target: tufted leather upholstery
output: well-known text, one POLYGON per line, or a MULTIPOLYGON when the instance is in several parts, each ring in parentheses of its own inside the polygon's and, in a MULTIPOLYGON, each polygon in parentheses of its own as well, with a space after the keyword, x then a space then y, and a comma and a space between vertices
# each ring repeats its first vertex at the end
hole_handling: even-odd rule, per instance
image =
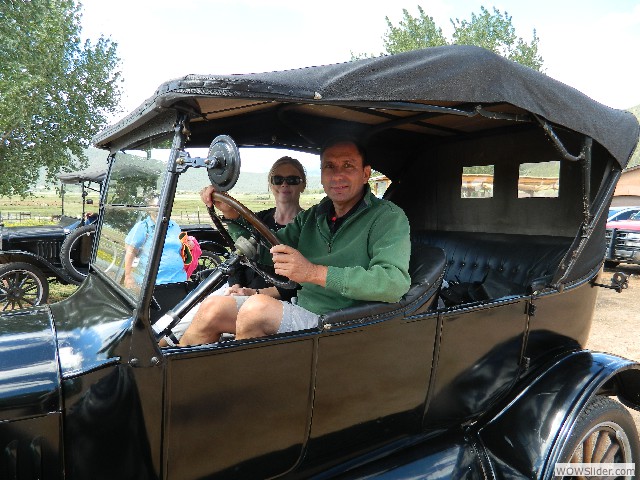
POLYGON ((531 290, 532 285, 539 282, 539 279, 552 276, 571 243, 572 239, 567 237, 561 237, 503 234, 494 234, 470 232, 419 231, 413 234, 412 242, 439 247, 445 251, 447 268, 445 278, 448 282, 455 281, 462 283, 473 282, 482 282, 488 273, 495 274, 511 283, 521 286, 520 294, 531 290))
POLYGON ((427 310, 435 298, 435 294, 439 288, 444 276, 445 264, 445 254, 441 248, 425 245, 412 243, 409 271, 411 279, 411 285, 409 290, 398 303, 370 302, 356 306, 329 312, 321 316, 320 325, 324 324, 357 320, 369 321, 373 318, 399 314, 415 314, 427 310))

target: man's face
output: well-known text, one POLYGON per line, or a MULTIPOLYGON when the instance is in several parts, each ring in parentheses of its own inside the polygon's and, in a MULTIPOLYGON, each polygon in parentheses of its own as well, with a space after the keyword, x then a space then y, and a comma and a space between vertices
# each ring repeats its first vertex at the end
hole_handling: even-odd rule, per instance
POLYGON ((356 147, 351 143, 339 143, 325 150, 321 160, 321 180, 325 193, 333 202, 339 215, 344 214, 350 208, 358 202, 362 194, 364 186, 368 181, 371 170, 370 166, 363 167, 363 160, 356 147))

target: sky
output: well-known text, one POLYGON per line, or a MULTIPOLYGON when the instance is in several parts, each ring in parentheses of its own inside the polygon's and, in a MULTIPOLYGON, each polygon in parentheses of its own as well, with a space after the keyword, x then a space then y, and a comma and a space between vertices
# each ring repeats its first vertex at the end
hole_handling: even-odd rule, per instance
POLYGON ((465 0, 412 0, 407 2, 370 0, 172 0, 81 0, 83 37, 94 41, 103 36, 117 43, 123 77, 123 94, 120 111, 114 115, 114 121, 137 107, 165 81, 189 74, 227 74, 260 72, 344 62, 351 58, 351 53, 379 53, 383 51, 382 38, 387 29, 386 16, 396 25, 402 17, 403 7, 417 17, 419 4, 450 39, 453 29, 450 19, 468 20, 484 6, 491 11, 493 7, 510 15, 517 35, 530 43, 534 28, 539 38, 539 52, 544 62, 543 69, 546 74, 581 91, 597 101, 614 108, 627 109, 640 104, 640 0, 507 0, 488 2, 465 0))

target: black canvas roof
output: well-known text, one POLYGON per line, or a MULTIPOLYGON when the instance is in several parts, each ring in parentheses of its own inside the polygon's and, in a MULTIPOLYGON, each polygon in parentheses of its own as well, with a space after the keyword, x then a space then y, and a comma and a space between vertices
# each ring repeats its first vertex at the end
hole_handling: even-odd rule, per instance
POLYGON ((99 183, 103 182, 106 177, 106 169, 102 168, 88 168, 88 169, 72 172, 62 173, 58 174, 58 177, 61 182, 65 184, 70 184, 81 183, 86 181, 99 183))
POLYGON ((99 146, 106 147, 123 135, 150 122, 168 108, 190 109, 195 118, 202 114, 203 106, 198 100, 206 98, 210 109, 212 98, 331 105, 346 105, 366 107, 381 107, 402 103, 443 105, 448 107, 499 104, 509 104, 542 117, 552 123, 591 137, 607 149, 624 169, 637 143, 640 129, 637 119, 629 112, 610 108, 595 101, 577 90, 538 72, 477 47, 467 46, 446 46, 413 51, 395 55, 331 65, 291 70, 239 75, 191 75, 162 84, 154 95, 124 119, 99 134, 94 141, 99 146))

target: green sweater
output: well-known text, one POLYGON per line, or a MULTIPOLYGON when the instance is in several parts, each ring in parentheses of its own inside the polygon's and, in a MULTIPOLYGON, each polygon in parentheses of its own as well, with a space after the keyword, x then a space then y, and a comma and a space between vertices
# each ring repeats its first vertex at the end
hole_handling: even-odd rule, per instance
MULTIPOLYGON (((281 242, 297 249, 312 263, 329 266, 325 287, 309 283, 303 283, 298 294, 298 305, 317 314, 360 304, 367 301, 398 302, 410 287, 410 277, 408 273, 410 250, 409 223, 403 211, 393 203, 377 198, 367 189, 363 202, 358 210, 348 217, 332 236, 327 223, 327 218, 331 205, 330 199, 325 198, 318 204, 298 214, 292 222, 275 234, 281 242)), ((271 255, 266 252, 265 261, 272 262, 271 255)))

